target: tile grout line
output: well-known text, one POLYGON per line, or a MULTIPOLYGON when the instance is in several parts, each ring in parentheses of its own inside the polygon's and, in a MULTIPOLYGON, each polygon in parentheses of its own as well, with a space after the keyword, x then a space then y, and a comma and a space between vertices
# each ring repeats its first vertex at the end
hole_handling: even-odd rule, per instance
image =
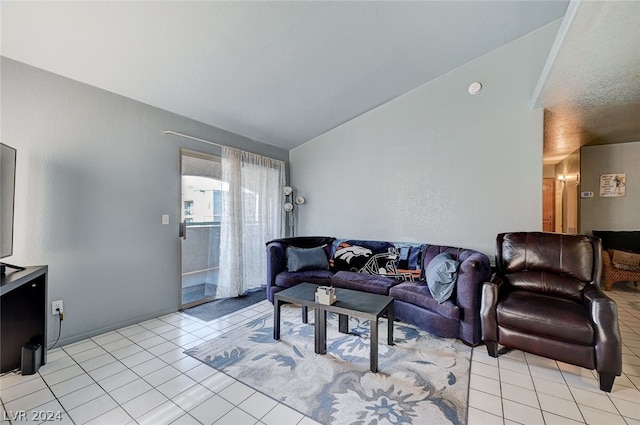
MULTIPOLYGON (((207 341, 216 338, 222 334, 231 332, 246 323, 250 319, 243 315, 238 314, 238 321, 227 326, 222 330, 216 327, 213 322, 218 319, 209 322, 196 321, 187 316, 184 313, 176 312, 139 323, 128 326, 122 329, 132 328, 136 326, 140 328, 140 332, 126 335, 120 333, 121 329, 116 330, 84 340, 75 344, 70 347, 66 346, 58 348, 65 356, 71 358, 69 365, 52 371, 51 373, 62 371, 65 369, 77 366, 82 370, 83 374, 77 376, 87 376, 91 383, 88 385, 96 384, 104 393, 109 395, 117 407, 105 413, 108 413, 118 408, 122 408, 129 419, 131 416, 127 411, 123 409, 121 404, 115 401, 111 395, 112 391, 106 391, 102 384, 91 374, 103 367, 108 367, 109 365, 120 364, 125 368, 119 373, 129 371, 139 379, 151 386, 151 388, 159 391, 158 387, 163 384, 152 385, 145 377, 156 372, 162 368, 149 373, 143 376, 122 362, 122 360, 138 353, 131 354, 120 359, 114 356, 111 350, 107 349, 103 346, 116 341, 103 342, 99 342, 94 339, 113 332, 119 336, 116 340, 125 340, 131 343, 126 346, 135 346, 141 350, 138 352, 146 352, 151 356, 150 360, 157 359, 163 363, 174 368, 181 373, 175 377, 163 382, 164 383, 172 381, 170 380, 182 376, 188 376, 187 372, 198 366, 184 370, 180 368, 173 366, 178 360, 171 363, 167 360, 162 359, 161 356, 169 352, 160 353, 156 354, 150 350, 168 342, 177 346, 168 351, 179 349, 183 353, 190 348, 186 348, 179 344, 173 341, 162 335, 167 332, 158 333, 153 329, 157 329, 165 325, 153 326, 153 322, 157 320, 175 327, 175 328, 193 336, 198 339, 185 344, 191 348, 197 344, 197 340, 203 340, 207 341), (104 355, 109 354, 114 361, 93 369, 89 372, 85 369, 86 365, 85 363, 104 355), (75 357, 95 348, 100 348, 104 353, 98 354, 80 362, 75 357), (90 346, 89 341, 95 345, 84 349, 73 354, 69 354, 65 349, 85 343, 90 346), (146 348, 140 344, 147 345, 143 342, 157 336, 161 337, 163 341, 157 344, 154 344, 146 348), (198 332, 199 330, 201 334, 207 329, 215 330, 216 335, 212 336, 199 337, 192 332, 198 332), (150 332, 150 337, 135 341, 131 340, 131 336, 136 335, 146 331, 150 332), (188 326, 196 323, 200 326, 196 329, 191 329, 190 331, 184 330, 182 326, 188 326), (151 328, 145 327, 142 323, 152 326, 151 328), (190 322, 185 325, 185 319, 190 322)), ((632 349, 640 350, 640 333, 635 329, 640 329, 640 316, 636 314, 635 308, 629 306, 620 300, 619 305, 624 319, 628 320, 621 324, 621 328, 624 328, 624 332, 634 338, 628 339, 623 338, 623 344, 631 359, 640 359, 640 354, 638 354, 632 349), (625 341, 637 341, 638 348, 625 344, 625 341)), ((568 389, 574 405, 578 406, 584 424, 587 421, 583 412, 579 407, 584 405, 578 403, 574 390, 582 390, 596 393, 598 392, 586 389, 581 386, 577 386, 571 385, 567 377, 567 373, 572 375, 572 371, 561 368, 558 362, 553 362, 561 375, 562 381, 562 385, 568 389)), ((543 419, 546 423, 544 416, 545 412, 564 418, 568 417, 559 414, 543 410, 540 401, 540 397, 545 392, 539 392, 536 388, 542 384, 536 384, 537 379, 548 380, 544 377, 537 377, 535 380, 531 369, 534 364, 529 357, 525 354, 523 363, 526 367, 527 372, 521 375, 528 374, 533 384, 533 389, 536 394, 536 398, 538 403, 539 409, 534 409, 541 412, 543 419)), ((502 371, 506 371, 520 373, 519 371, 515 370, 511 367, 501 368, 500 363, 498 358, 497 366, 498 376, 498 380, 500 391, 500 397, 502 416, 500 419, 503 423, 514 420, 505 418, 504 400, 508 400, 513 403, 522 404, 523 406, 532 407, 514 400, 506 399, 503 396, 503 390, 501 377, 502 371)), ((240 402, 236 403, 229 400, 220 395, 223 391, 233 385, 237 382, 243 384, 240 381, 236 380, 216 391, 209 390, 212 394, 217 395, 234 407, 217 420, 222 420, 228 414, 232 412, 236 409, 245 413, 253 418, 256 417, 239 406, 243 403, 251 396, 245 398, 240 402)), ((616 397, 611 393, 606 393, 607 399, 611 402, 616 413, 594 407, 593 408, 603 412, 617 416, 623 421, 628 422, 618 406, 614 401, 629 402, 628 396, 622 397, 616 397)), ((55 384, 49 385, 42 374, 38 371, 38 379, 42 380, 45 386, 42 389, 46 388, 52 393, 55 400, 61 407, 71 422, 76 423, 70 415, 68 410, 64 407, 51 387, 58 384, 69 381, 75 377, 65 379, 55 384)), ((632 391, 639 391, 638 387, 640 382, 640 375, 628 375, 623 371, 623 375, 626 380, 623 387, 632 391)), ((475 352, 478 347, 472 349, 470 360, 471 367, 469 371, 469 384, 467 390, 468 398, 471 388, 471 371, 475 362, 491 366, 493 366, 481 361, 481 351, 475 352)), ((266 416, 280 405, 289 407, 268 396, 269 400, 273 400, 276 404, 267 411, 262 417, 257 419, 260 423, 266 416)), ((253 310, 255 314, 268 314, 269 310, 261 308, 253 310)), ((624 363, 633 367, 633 373, 636 370, 640 371, 640 364, 630 363, 624 363)), ((182 411, 181 415, 188 415, 195 420, 189 411, 180 408, 182 411)), ((160 392, 166 400, 162 404, 168 401, 173 402, 173 398, 164 395, 164 393, 160 392)), ((266 395, 255 388, 249 387, 257 394, 266 395)), ((469 421, 469 411, 471 406, 467 402, 467 421, 469 421)), ((3 410, 6 411, 5 400, 0 400, 3 410)), ((486 389, 474 389, 474 391, 478 391, 489 394, 486 389)), ((303 418, 298 421, 298 423, 305 421, 308 417, 302 414, 303 418)), ((202 385, 203 380, 194 380, 198 385, 202 385)), ((595 376, 591 370, 589 378, 593 378, 595 376)), ((219 319, 229 319, 229 315, 219 319)), ((132 419, 133 423, 137 423, 137 419, 132 419)), ((495 416, 494 414, 485 411, 485 413, 495 416)), ((147 412, 140 415, 139 418, 143 417, 147 412)), ((132 366, 135 367, 144 363, 144 362, 132 366)), ((128 384, 124 384, 116 388, 120 388, 128 384)), ((200 406, 205 400, 196 405, 200 406)), ((56 360, 62 360, 66 357, 64 357, 56 360)), ((89 420, 94 421, 97 417, 89 420)), ((484 375, 477 375, 479 376, 484 378, 484 375)), ((182 394, 189 389, 179 393, 182 394)), ((80 391, 83 388, 74 390, 80 391)), ((245 313, 249 314, 251 312, 247 311, 245 313)), ((46 403, 54 402, 53 400, 46 403)), ((525 386, 521 388, 527 389, 525 386)), ((89 402, 97 398, 93 398, 89 402)), ((588 405, 585 407, 593 407, 588 405)), ((17 383, 16 386, 22 383, 17 383)), ((21 395, 23 398, 25 395, 21 395)), ((82 404, 76 407, 82 406, 82 404)), ((597 381, 597 376, 595 380, 597 381)))
MULTIPOLYGON (((130 417, 132 421, 137 422, 136 418, 133 418, 126 409, 124 409, 120 403, 113 399, 114 398, 110 395, 110 391, 108 391, 101 385, 99 381, 94 378, 90 373, 91 371, 86 370, 83 366, 74 356, 88 351, 93 348, 80 351, 74 354, 70 354, 70 353, 62 347, 57 348, 62 351, 66 354, 67 358, 68 357, 91 379, 105 394, 99 396, 85 402, 84 404, 88 403, 104 395, 108 395, 111 400, 117 405, 117 407, 108 411, 109 412, 118 408, 119 407, 130 417)), ((153 388, 139 395, 128 401, 132 401, 141 396, 155 389, 157 392, 157 386, 152 384, 143 376, 133 370, 136 365, 130 367, 121 361, 121 360, 132 356, 138 354, 136 353, 126 356, 121 359, 116 358, 111 352, 106 350, 99 342, 96 342, 91 336, 88 340, 95 344, 104 351, 112 357, 114 361, 108 364, 100 367, 108 366, 114 363, 119 363, 123 365, 125 369, 130 371, 138 377, 138 379, 141 379, 153 388)), ((144 329, 140 332, 126 336, 115 330, 114 332, 118 333, 120 337, 125 339, 131 342, 131 345, 136 345, 143 351, 148 353, 168 366, 172 365, 161 359, 156 355, 148 351, 149 349, 142 346, 138 343, 148 339, 153 338, 153 336, 144 339, 137 342, 132 340, 128 337, 144 332, 144 329)), ((53 396, 58 403, 62 408, 71 421, 75 424, 75 422, 69 412, 60 401, 57 395, 53 390, 43 375, 39 373, 40 377, 44 383, 51 392, 53 396)), ((144 325, 136 324, 147 330, 151 332, 156 336, 160 336, 168 342, 173 342, 172 340, 168 340, 161 335, 153 331, 153 327, 152 329, 146 328, 144 325)), ((141 417, 153 410, 153 407, 151 409, 143 413, 138 417, 141 417)), ((69 394, 83 389, 87 387, 88 385, 73 391, 69 394)), ((165 395, 161 393, 168 401, 172 402, 172 400, 165 395)), ((210 398, 208 398, 197 405, 192 407, 194 408, 200 405, 210 398)), ((183 410, 183 409, 176 405, 181 410, 186 414, 190 413, 183 410)), ((180 375, 186 375, 186 372, 180 371, 180 375)), ((57 384, 67 381, 73 378, 69 378, 62 381, 57 384)), ((102 415, 97 416, 88 420, 91 421, 102 415)), ((73 410, 83 405, 77 406, 69 410, 73 410)), ((185 348, 176 344, 181 350, 185 348)), ((148 348, 152 348, 161 344, 157 344, 148 348)), ((122 388, 125 384, 114 389, 122 388)), ((211 392, 215 395, 219 394, 216 392, 211 392)), ((93 357, 86 360, 88 361, 96 357, 93 357)), ((189 331, 184 331, 186 332, 192 335, 189 331)), ((63 370, 67 368, 63 368, 59 370, 63 370)), ((156 371, 148 373, 151 374, 156 371)), ((232 404, 236 407, 236 405, 230 402, 232 404)), ((99 367, 93 370, 99 369, 99 367)), ((183 392, 179 393, 178 395, 183 393, 183 392)), ((258 418, 259 421, 262 418, 258 418)), ((225 400, 229 402, 229 400, 225 400)), ((250 414, 246 412, 244 413, 250 414)), ((72 345, 75 346, 76 344, 72 345)))

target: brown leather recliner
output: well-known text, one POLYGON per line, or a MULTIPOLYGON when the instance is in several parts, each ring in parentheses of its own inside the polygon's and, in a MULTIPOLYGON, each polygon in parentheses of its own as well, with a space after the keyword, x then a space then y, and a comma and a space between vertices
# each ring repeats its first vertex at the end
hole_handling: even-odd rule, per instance
POLYGON ((533 232, 499 233, 496 248, 496 272, 490 281, 482 285, 481 320, 482 336, 490 356, 498 357, 498 344, 597 371, 601 390, 610 392, 616 376, 620 376, 622 371, 621 339, 618 321, 617 304, 600 289, 602 266, 602 249, 600 239, 591 236, 533 232))

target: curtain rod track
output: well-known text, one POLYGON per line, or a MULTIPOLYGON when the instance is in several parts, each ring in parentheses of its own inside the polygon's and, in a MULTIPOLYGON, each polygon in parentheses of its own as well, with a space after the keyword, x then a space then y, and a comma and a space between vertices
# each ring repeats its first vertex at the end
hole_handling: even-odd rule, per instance
POLYGON ((166 135, 173 135, 201 142, 220 147, 224 147, 226 145, 224 145, 206 140, 192 136, 177 132, 170 130, 165 130, 164 133, 166 135))

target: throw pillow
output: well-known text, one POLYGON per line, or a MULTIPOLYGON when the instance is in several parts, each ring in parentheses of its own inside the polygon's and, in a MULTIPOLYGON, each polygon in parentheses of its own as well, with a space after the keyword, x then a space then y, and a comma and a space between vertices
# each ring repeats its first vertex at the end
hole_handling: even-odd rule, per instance
POLYGON ((456 283, 459 262, 455 260, 451 254, 445 252, 437 255, 428 263, 426 270, 426 278, 429 289, 434 299, 440 303, 442 303, 451 297, 456 283))
POLYGON ((286 248, 287 266, 288 271, 293 272, 308 270, 328 270, 329 267, 327 257, 323 247, 305 248, 290 247, 286 248))

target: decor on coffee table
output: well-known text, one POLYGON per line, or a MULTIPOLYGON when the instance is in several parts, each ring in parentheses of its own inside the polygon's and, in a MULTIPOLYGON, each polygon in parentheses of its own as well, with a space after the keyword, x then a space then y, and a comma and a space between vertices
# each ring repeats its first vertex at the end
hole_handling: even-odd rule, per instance
MULTIPOLYGON (((339 334, 337 315, 329 313, 327 327, 327 355, 318 356, 314 352, 314 325, 301 323, 299 306, 283 305, 282 310, 281 341, 273 341, 273 316, 268 314, 228 333, 187 351, 190 355, 253 388, 323 424, 379 423, 410 424, 466 424, 471 349, 458 340, 436 337, 413 326, 395 322, 395 346, 381 344, 379 354, 380 372, 374 374, 368 370, 369 356, 368 322, 350 318, 350 335, 339 334)), ((380 324, 381 335, 387 332, 385 319, 380 324)))

